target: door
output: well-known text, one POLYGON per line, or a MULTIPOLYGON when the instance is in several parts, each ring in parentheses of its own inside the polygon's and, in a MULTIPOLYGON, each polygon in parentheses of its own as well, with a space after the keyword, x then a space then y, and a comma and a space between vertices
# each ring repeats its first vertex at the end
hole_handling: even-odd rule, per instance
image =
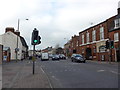
POLYGON ((92 58, 92 52, 91 48, 86 48, 86 58, 87 60, 91 60, 92 58))

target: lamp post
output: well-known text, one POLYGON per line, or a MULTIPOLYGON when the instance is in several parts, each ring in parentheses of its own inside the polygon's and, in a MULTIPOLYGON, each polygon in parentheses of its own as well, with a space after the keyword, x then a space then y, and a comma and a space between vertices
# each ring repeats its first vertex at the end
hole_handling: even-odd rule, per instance
MULTIPOLYGON (((67 46, 68 47, 65 47, 66 58, 67 57, 68 57, 69 50, 68 45, 67 46)), ((66 45, 67 43, 68 44, 68 40, 69 42, 68 38, 63 38, 67 40, 66 45)))
MULTIPOLYGON (((16 54, 16 63, 18 60, 18 50, 19 52, 18 43, 18 34, 17 36, 17 42, 15 50, 16 54)), ((16 24, 18 24, 17 28, 17 32, 19 32, 20 20, 21 19, 18 19, 18 23, 16 24)), ((28 20, 30 19, 26 19, 24 20, 28 20)))

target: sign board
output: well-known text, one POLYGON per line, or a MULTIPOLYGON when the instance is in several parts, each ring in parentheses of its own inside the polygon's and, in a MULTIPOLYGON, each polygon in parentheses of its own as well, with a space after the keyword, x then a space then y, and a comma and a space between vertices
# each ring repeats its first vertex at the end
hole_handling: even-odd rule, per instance
POLYGON ((32 61, 35 61, 36 58, 33 56, 32 57, 32 61))
POLYGON ((100 46, 99 48, 99 52, 106 52, 106 47, 104 46, 100 46))
POLYGON ((3 61, 7 61, 7 56, 3 56, 3 61))

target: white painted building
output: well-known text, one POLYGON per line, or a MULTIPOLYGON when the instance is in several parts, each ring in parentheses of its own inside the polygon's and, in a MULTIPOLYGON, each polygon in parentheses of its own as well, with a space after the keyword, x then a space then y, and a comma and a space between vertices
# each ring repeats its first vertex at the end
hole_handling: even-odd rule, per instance
POLYGON ((18 59, 20 59, 20 60, 25 58, 27 50, 28 50, 28 47, 23 37, 20 36, 20 32, 16 32, 15 33, 14 28, 9 28, 11 27, 7 28, 6 27, 6 32, 4 34, 0 35, 0 44, 2 44, 4 48, 5 47, 10 47, 11 51, 11 60, 17 59, 16 58, 16 54, 15 49, 17 46, 17 35, 18 37, 18 49, 19 47, 18 55, 18 59))

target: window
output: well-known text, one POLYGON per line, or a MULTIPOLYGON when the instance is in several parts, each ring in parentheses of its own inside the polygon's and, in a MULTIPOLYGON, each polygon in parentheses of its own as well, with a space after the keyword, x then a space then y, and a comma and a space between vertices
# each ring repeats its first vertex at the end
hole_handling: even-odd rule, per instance
POLYGON ((78 40, 76 46, 79 46, 79 42, 78 40))
POLYGON ((94 31, 96 30, 92 31, 92 41, 96 41, 96 31, 94 31))
POLYGON ((119 37, 118 33, 114 33, 114 41, 119 41, 119 37))
POLYGON ((100 29, 100 40, 104 39, 104 28, 102 26, 100 29))
POLYGON ((86 40, 88 44, 89 42, 89 32, 85 33, 88 35, 85 36, 87 36, 86 40))
POLYGON ((120 19, 117 19, 113 22, 115 22, 115 28, 116 28, 120 27, 120 19))
POLYGON ((82 35, 82 44, 84 44, 84 35, 82 35))
POLYGON ((73 44, 72 42, 72 46, 73 48, 73 44))

